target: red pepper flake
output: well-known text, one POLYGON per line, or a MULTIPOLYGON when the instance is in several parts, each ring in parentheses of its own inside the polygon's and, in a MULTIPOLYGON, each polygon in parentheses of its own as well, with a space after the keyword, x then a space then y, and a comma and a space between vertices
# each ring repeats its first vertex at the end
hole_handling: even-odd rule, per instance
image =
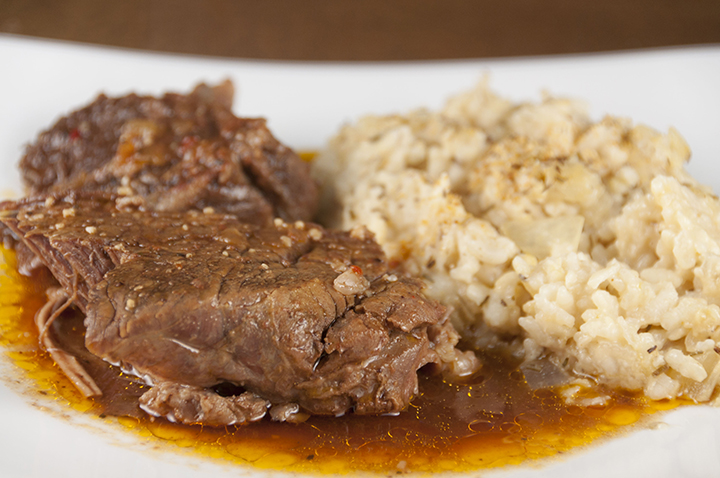
POLYGON ((81 135, 78 129, 76 128, 74 128, 70 131, 69 136, 70 140, 75 140, 81 137, 81 135))
POLYGON ((198 137, 196 136, 187 136, 182 139, 181 144, 181 150, 183 154, 196 145, 198 141, 198 137))
POLYGON ((357 275, 361 275, 363 274, 362 270, 359 266, 353 265, 351 265, 350 268, 353 273, 357 275))

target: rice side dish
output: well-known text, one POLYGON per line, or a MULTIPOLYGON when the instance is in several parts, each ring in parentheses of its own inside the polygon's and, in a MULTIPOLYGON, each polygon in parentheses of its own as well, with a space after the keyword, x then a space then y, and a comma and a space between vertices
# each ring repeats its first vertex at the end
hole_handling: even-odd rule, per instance
MULTIPOLYGON (((322 185, 328 225, 348 229, 362 224, 371 229, 387 254, 426 280, 428 295, 453 307, 453 323, 468 341, 481 348, 504 346, 528 363, 544 359, 576 379, 574 385, 595 382, 608 386, 642 391, 652 400, 684 396, 701 402, 718 401, 715 391, 720 377, 720 203, 711 190, 691 177, 683 167, 690 157, 688 144, 674 128, 664 134, 622 118, 608 116, 594 123, 582 102, 547 96, 537 103, 514 103, 493 93, 483 80, 472 90, 451 98, 440 111, 417 110, 404 115, 368 116, 342 128, 314 162, 314 174, 322 185)), ((568 401, 578 388, 566 390, 568 401)))

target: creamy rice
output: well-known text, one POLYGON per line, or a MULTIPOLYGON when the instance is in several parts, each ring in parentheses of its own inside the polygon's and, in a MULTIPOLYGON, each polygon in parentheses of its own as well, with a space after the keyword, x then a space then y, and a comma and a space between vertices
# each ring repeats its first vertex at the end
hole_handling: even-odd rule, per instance
POLYGON ((649 397, 659 399, 685 395, 699 401, 714 400, 720 373, 720 203, 710 190, 689 176, 683 166, 690 156, 689 146, 675 129, 664 134, 622 118, 608 117, 593 123, 581 102, 547 96, 537 103, 513 103, 492 93, 483 80, 475 89, 450 99, 440 112, 417 110, 406 115, 368 116, 342 128, 315 162, 314 172, 323 185, 328 222, 337 227, 348 228, 363 224, 374 232, 388 255, 402 261, 408 270, 425 278, 429 295, 454 307, 453 320, 460 331, 482 348, 505 343, 528 361, 544 357, 578 376, 590 376, 602 384, 642 391, 649 397))

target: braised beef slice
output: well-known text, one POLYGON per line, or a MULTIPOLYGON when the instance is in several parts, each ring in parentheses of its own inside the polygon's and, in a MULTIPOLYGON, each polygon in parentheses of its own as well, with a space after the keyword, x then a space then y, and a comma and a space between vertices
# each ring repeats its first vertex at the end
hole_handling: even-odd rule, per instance
MULTIPOLYGON (((276 404, 296 403, 313 414, 340 414, 352 409, 359 413, 397 412, 406 406, 417 389, 416 371, 426 363, 439 361, 435 343, 429 335, 447 340, 453 333, 437 333, 437 327, 449 327, 444 306, 422 297, 418 281, 389 273, 386 258, 369 233, 327 231, 308 223, 287 224, 281 221, 268 226, 248 225, 224 214, 149 212, 117 204, 118 197, 72 194, 50 200, 37 199, 5 204, 3 221, 30 245, 70 294, 77 290, 77 303, 86 313, 86 348, 111 363, 119 363, 158 384, 176 384, 142 401, 150 411, 162 415, 179 401, 171 392, 177 384, 183 391, 204 390, 226 381, 276 404), (361 288, 352 293, 336 284, 337 276, 358 271, 361 288)), ((196 399, 193 413, 177 410, 202 422, 201 398, 196 399)))
POLYGON ((200 85, 188 95, 170 93, 158 98, 132 94, 116 99, 101 95, 91 104, 62 118, 28 147, 20 165, 23 180, 30 195, 68 190, 103 191, 125 196, 124 201, 148 210, 179 211, 211 207, 220 212, 232 214, 245 223, 264 224, 278 216, 286 220, 310 220, 314 214, 317 204, 317 189, 309 174, 308 166, 294 152, 277 141, 267 128, 263 119, 237 118, 231 111, 234 86, 228 81, 216 87, 200 85))

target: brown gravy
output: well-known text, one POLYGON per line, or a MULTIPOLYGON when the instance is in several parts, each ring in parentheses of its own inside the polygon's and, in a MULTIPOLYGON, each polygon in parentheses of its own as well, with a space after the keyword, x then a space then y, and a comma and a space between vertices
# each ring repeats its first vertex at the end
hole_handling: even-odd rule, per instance
POLYGON ((421 373, 419 394, 407 410, 396 416, 373 416, 313 417, 298 425, 264 420, 250 425, 217 429, 177 425, 161 419, 151 419, 136 408, 135 400, 147 386, 91 355, 84 348, 82 318, 79 314, 69 314, 58 320, 58 337, 63 337, 64 346, 80 357, 105 393, 101 399, 93 400, 82 397, 38 345, 38 336, 33 323, 34 312, 43 304, 46 277, 23 278, 14 270, 14 253, 3 249, 0 258, 0 344, 17 367, 22 368, 38 393, 64 403, 79 411, 92 413, 106 420, 116 422, 142 437, 155 438, 202 455, 261 468, 320 473, 345 473, 353 471, 368 471, 381 473, 463 471, 502 466, 555 455, 615 433, 624 426, 638 422, 644 416, 681 405, 679 400, 651 402, 636 394, 602 391, 612 397, 603 407, 582 407, 565 405, 554 389, 531 390, 514 363, 500 357, 483 356, 484 366, 477 375, 461 383, 448 383, 440 377, 421 373))

